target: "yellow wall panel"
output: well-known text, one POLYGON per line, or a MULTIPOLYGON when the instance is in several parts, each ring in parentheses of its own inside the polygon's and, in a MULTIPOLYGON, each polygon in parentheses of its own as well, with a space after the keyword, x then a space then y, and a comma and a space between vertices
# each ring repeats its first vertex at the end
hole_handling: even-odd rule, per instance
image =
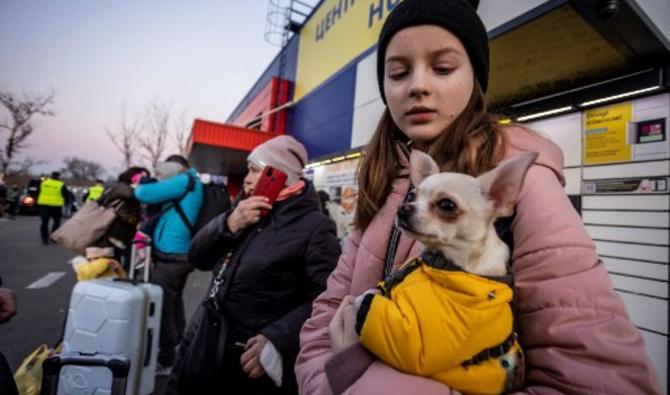
POLYGON ((384 21, 390 12, 401 0, 325 0, 301 31, 299 47, 294 100, 300 99, 329 78, 355 58, 375 44, 384 21))

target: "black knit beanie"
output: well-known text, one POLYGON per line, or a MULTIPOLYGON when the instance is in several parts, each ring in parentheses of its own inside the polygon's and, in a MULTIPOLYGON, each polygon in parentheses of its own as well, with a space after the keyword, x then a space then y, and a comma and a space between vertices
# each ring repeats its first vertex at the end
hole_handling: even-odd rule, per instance
POLYGON ((489 56, 488 38, 486 30, 476 11, 480 0, 403 0, 391 12, 384 23, 378 40, 377 57, 377 69, 378 83, 382 100, 386 103, 384 91, 384 74, 385 52, 392 37, 399 31, 408 27, 427 24, 440 26, 448 30, 460 40, 466 49, 476 77, 484 91, 486 91, 488 82, 489 56))

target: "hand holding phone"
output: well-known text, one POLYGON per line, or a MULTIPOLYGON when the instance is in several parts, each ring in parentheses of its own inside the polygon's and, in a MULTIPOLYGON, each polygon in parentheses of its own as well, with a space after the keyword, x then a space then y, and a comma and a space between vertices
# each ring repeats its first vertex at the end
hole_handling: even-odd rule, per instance
POLYGON ((250 225, 259 221, 261 217, 261 210, 268 210, 272 208, 265 196, 252 196, 240 201, 231 214, 227 217, 227 225, 229 230, 234 234, 250 225))
POLYGON ((276 199, 284 185, 286 181, 287 177, 284 173, 271 167, 265 167, 261 173, 251 196, 241 201, 228 217, 227 222, 228 228, 233 234, 257 222, 272 209, 272 204, 276 199))
MULTIPOLYGON (((285 173, 270 166, 266 166, 263 170, 254 189, 252 196, 263 196, 267 198, 270 205, 272 205, 285 185, 288 176, 285 173)), ((268 215, 269 210, 265 208, 261 208, 261 216, 268 215)))

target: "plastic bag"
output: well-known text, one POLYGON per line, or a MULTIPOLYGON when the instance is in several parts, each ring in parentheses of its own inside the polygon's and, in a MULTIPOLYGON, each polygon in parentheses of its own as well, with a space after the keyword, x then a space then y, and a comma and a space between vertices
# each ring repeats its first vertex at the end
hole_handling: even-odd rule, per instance
POLYGON ((40 393, 42 378, 42 364, 45 359, 50 356, 61 351, 62 347, 60 343, 55 349, 52 349, 45 344, 38 346, 28 357, 26 357, 14 374, 14 378, 20 395, 39 395, 40 393))

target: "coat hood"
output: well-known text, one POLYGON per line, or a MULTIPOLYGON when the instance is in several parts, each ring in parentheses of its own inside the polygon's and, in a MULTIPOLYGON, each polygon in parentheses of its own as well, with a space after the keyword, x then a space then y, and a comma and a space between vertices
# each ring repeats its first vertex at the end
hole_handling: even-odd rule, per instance
MULTIPOLYGON (((538 156, 534 164, 548 168, 554 173, 562 185, 565 186, 565 179, 563 174, 564 158, 562 150, 552 141, 540 133, 521 126, 515 126, 509 126, 504 129, 505 142, 503 156, 502 154, 501 161, 505 159, 519 155, 525 152, 537 152, 538 156)), ((398 177, 407 177, 409 174, 409 160, 408 147, 399 141, 396 148, 399 168, 398 177)))
POLYGON ((561 184, 565 187, 565 180, 563 172, 564 158, 562 150, 553 142, 539 133, 521 126, 510 126, 505 129, 505 137, 507 141, 505 148, 503 159, 516 156, 525 152, 536 152, 539 154, 534 164, 548 168, 555 174, 561 184))

